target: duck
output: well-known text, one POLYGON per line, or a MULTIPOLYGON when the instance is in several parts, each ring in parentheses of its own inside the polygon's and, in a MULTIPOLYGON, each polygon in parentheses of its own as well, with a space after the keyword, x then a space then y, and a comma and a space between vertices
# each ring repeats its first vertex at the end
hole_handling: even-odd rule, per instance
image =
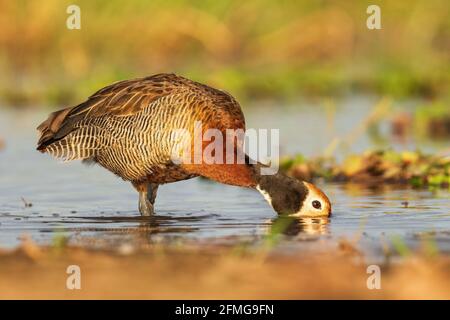
MULTIPOLYGON (((154 207, 159 185, 199 177, 203 177, 224 184, 258 190, 279 215, 304 216, 331 216, 331 204, 329 199, 321 189, 311 183, 295 179, 279 172, 270 175, 260 173, 264 165, 245 156, 245 162, 221 163, 202 162, 196 163, 173 161, 173 149, 180 139, 173 139, 173 130, 184 127, 186 136, 193 132, 196 121, 201 121, 205 128, 213 128, 222 132, 229 130, 245 130, 245 119, 240 105, 233 96, 226 92, 175 74, 162 73, 146 77, 116 82, 97 91, 80 104, 51 113, 46 120, 37 127, 38 133, 37 150, 64 161, 80 160, 88 164, 97 164, 130 183, 138 193, 138 208, 141 216, 150 216, 154 214, 154 207)), ((242 144, 236 143, 233 147, 235 153, 242 151, 242 144)))

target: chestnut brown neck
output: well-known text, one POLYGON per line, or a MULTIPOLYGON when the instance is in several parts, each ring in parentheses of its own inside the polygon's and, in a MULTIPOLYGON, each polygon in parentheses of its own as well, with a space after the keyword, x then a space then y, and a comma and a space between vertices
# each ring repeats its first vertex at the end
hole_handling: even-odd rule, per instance
POLYGON ((255 188, 257 183, 255 179, 254 172, 253 168, 246 164, 183 164, 182 166, 184 170, 188 173, 202 176, 221 183, 238 186, 255 188))

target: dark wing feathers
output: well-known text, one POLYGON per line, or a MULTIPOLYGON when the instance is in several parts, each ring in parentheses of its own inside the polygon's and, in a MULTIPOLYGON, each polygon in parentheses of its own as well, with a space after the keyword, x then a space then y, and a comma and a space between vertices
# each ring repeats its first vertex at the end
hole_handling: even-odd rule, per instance
POLYGON ((44 143, 52 139, 56 132, 58 131, 67 115, 71 110, 71 108, 67 108, 62 110, 51 113, 47 119, 37 127, 38 132, 39 130, 40 136, 38 142, 38 151, 43 147, 44 143))
POLYGON ((79 121, 89 118, 101 117, 107 115, 126 116, 134 114, 140 111, 143 107, 147 106, 154 101, 170 93, 184 78, 178 77, 172 74, 161 74, 150 77, 117 82, 98 91, 91 96, 84 102, 76 106, 57 111, 51 114, 46 121, 39 125, 37 129, 40 134, 37 150, 45 150, 46 146, 64 137, 71 132, 79 121))
POLYGON ((40 134, 37 149, 45 153, 47 147, 59 141, 63 144, 62 139, 78 128, 80 121, 111 115, 118 116, 127 116, 132 115, 140 111, 151 103, 174 92, 179 92, 183 91, 188 95, 199 93, 208 98, 214 107, 214 112, 217 116, 215 121, 229 128, 245 128, 245 120, 239 105, 233 97, 227 93, 173 74, 159 74, 148 77, 117 82, 99 90, 82 103, 53 113, 37 128, 40 134))

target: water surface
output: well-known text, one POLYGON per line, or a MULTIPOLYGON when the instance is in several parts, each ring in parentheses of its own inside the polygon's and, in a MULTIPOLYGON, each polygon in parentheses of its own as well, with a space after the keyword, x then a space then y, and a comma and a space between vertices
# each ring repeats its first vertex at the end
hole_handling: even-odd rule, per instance
MULTIPOLYGON (((23 112, 1 111, 0 116, 0 135, 6 140, 6 147, 0 154, 0 247, 12 247, 19 243, 22 236, 26 234, 39 243, 48 244, 63 233, 71 242, 95 245, 107 244, 117 245, 139 241, 149 243, 169 241, 237 244, 246 241, 258 241, 265 238, 272 228, 282 222, 259 194, 252 190, 223 185, 199 178, 167 185, 160 187, 156 204, 156 215, 148 219, 140 218, 137 209, 137 194, 130 185, 98 166, 87 167, 78 162, 61 163, 35 151, 36 134, 35 128, 46 116, 46 112, 23 112), (26 207, 25 202, 32 203, 31 207, 26 207)), ((408 246, 415 247, 420 244, 424 235, 432 235, 441 251, 450 252, 450 193, 446 190, 435 192, 395 186, 380 186, 376 188, 369 188, 358 185, 321 184, 333 202, 333 216, 329 219, 301 219, 284 230, 284 247, 293 250, 316 250, 318 244, 328 243, 335 246, 341 238, 357 239, 360 246, 379 255, 384 243, 394 238, 401 238, 408 246)), ((295 109, 277 110, 260 108, 247 110, 246 114, 249 127, 281 128, 281 149, 286 153, 304 152, 308 155, 318 154, 329 142, 329 131, 321 129, 323 111, 312 108, 307 111, 295 109)), ((369 102, 365 107, 358 103, 356 108, 343 108, 335 120, 335 134, 344 134, 368 112, 369 102)), ((370 137, 364 135, 354 144, 355 151, 361 151, 372 144, 370 137)), ((418 145, 412 141, 403 146, 393 145, 394 148, 413 149, 418 145)))

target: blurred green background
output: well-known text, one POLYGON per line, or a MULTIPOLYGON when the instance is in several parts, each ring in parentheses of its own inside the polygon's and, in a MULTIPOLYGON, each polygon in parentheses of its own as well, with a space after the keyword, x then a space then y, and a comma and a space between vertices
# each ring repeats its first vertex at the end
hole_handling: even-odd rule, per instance
POLYGON ((449 0, 405 1, 301 1, 297 0, 221 1, 213 0, 191 1, 180 0, 82 1, 16 1, 0 0, 0 98, 2 106, 49 106, 76 103, 103 86, 122 79, 139 77, 161 72, 174 72, 227 90, 243 101, 251 99, 294 99, 300 96, 336 96, 356 93, 410 97, 440 98, 447 97, 450 84, 450 4, 449 0), (382 30, 369 30, 366 26, 366 7, 374 3, 381 7, 382 30), (66 29, 67 7, 72 3, 81 7, 81 30, 66 29))

